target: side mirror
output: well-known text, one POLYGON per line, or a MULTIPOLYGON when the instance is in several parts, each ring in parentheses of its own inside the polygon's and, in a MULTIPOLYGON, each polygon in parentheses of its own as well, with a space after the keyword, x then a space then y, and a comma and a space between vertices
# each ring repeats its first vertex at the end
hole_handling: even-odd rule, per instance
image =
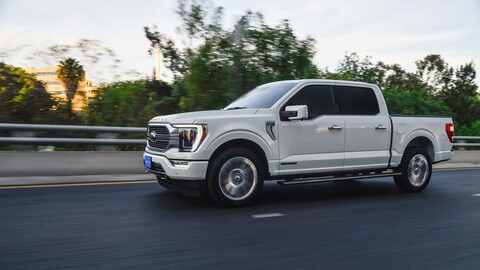
POLYGON ((308 107, 305 105, 296 105, 294 106, 287 106, 284 111, 281 112, 281 116, 284 118, 288 118, 290 120, 300 120, 307 119, 308 117, 308 107))

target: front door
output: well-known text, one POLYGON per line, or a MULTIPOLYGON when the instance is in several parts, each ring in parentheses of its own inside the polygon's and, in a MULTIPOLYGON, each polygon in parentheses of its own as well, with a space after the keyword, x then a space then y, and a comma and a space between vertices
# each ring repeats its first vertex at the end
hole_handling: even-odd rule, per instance
POLYGON ((343 115, 337 114, 331 86, 325 85, 311 84, 303 87, 295 93, 280 107, 279 116, 279 136, 280 174, 302 174, 326 172, 339 172, 343 170, 344 156, 345 122, 343 115), (292 105, 307 105, 308 109, 308 118, 304 120, 294 120, 282 119, 280 112, 284 110, 286 106, 292 105))

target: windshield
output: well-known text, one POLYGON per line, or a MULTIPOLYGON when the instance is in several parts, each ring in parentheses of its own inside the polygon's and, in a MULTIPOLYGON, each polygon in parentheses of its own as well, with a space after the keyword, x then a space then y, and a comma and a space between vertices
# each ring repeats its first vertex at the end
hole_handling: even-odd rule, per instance
POLYGON ((275 83, 270 83, 259 86, 247 93, 243 95, 229 105, 224 109, 228 110, 236 109, 253 108, 270 108, 274 104, 284 95, 298 83, 294 82, 273 82, 275 83))

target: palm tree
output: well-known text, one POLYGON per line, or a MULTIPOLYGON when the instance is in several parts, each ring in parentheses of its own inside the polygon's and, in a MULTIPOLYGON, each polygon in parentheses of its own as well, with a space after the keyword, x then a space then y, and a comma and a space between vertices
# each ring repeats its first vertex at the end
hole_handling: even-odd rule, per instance
POLYGON ((68 108, 71 112, 72 108, 72 101, 74 98, 80 82, 84 80, 85 76, 85 72, 82 65, 80 65, 78 61, 73 58, 67 58, 62 61, 61 60, 56 70, 57 76, 64 86, 68 103, 68 108))

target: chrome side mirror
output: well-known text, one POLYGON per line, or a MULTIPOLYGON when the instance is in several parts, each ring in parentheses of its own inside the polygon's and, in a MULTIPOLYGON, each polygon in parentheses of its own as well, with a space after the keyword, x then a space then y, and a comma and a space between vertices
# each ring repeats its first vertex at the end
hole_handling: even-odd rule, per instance
POLYGON ((308 109, 307 105, 296 105, 294 106, 287 106, 283 112, 281 113, 282 117, 287 118, 290 120, 303 120, 308 118, 308 109))

